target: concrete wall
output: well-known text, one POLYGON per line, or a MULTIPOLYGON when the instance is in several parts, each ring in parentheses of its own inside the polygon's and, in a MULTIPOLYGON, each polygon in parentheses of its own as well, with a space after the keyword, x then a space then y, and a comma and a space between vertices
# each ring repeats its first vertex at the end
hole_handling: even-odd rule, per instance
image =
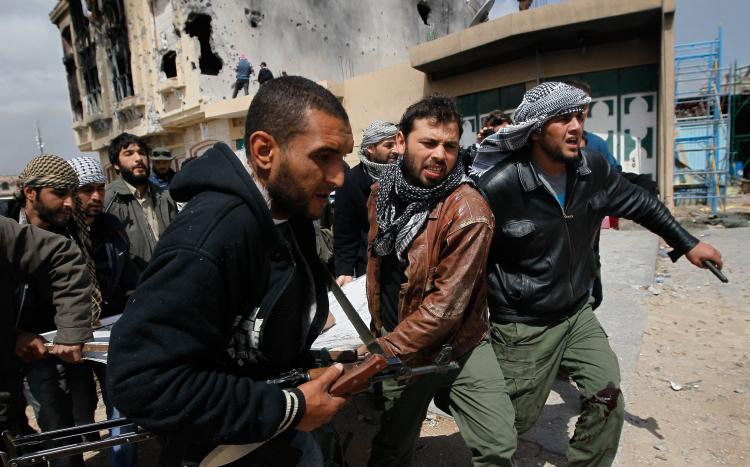
POLYGON ((359 160, 357 154, 362 137, 362 132, 372 120, 380 119, 397 123, 406 107, 423 96, 429 93, 429 86, 425 74, 414 69, 408 63, 402 63, 385 69, 352 78, 343 83, 344 93, 342 102, 349 115, 353 133, 355 147, 352 155, 346 159, 351 166, 359 160))
MULTIPOLYGON (((635 0, 631 2, 579 0, 510 15, 468 30, 464 29, 473 13, 463 1, 428 0, 431 10, 426 26, 417 11, 417 0, 313 0, 297 3, 269 0, 125 0, 135 96, 115 103, 105 65, 99 69, 106 106, 101 116, 90 115, 74 125, 80 148, 105 153, 109 140, 123 129, 148 137, 152 144, 170 147, 179 158, 199 154, 211 141, 225 141, 236 147, 235 141, 242 137, 245 113, 257 85, 253 83, 250 96, 229 99, 239 54, 245 53, 257 69, 260 61, 266 61, 277 76, 282 70, 318 81, 339 97, 349 114, 357 147, 364 127, 376 118, 397 122, 407 105, 432 92, 459 96, 521 83, 528 87, 551 77, 570 75, 653 64, 660 65, 658 152, 661 156, 671 150, 671 94, 672 58, 674 1, 665 0, 661 31, 649 29, 647 35, 622 34, 620 40, 587 43, 585 48, 572 40, 569 47, 493 58, 490 62, 471 62, 483 44, 511 44, 514 33, 545 35, 579 21, 592 21, 600 17, 605 21, 609 10, 622 14, 657 8, 655 0, 635 0), (185 25, 197 13, 211 18, 210 48, 223 64, 216 76, 200 72, 200 41, 186 32, 185 25), (462 55, 471 65, 428 75, 414 68, 431 62, 439 64, 442 56, 461 60, 462 55), (175 51, 176 76, 169 79, 162 70, 163 56, 170 51, 175 51), (110 118, 112 126, 100 125, 95 132, 96 121, 110 118)), ((61 0, 50 15, 54 23, 65 25, 67 0, 61 0)), ((660 157, 659 183, 666 187, 670 164, 663 165, 660 157)), ((101 64, 107 62, 103 51, 99 50, 101 64)), ((357 156, 351 155, 348 162, 354 163, 357 156)))
MULTIPOLYGON (((425 24, 417 9, 418 0, 322 0, 306 1, 248 0, 123 0, 130 51, 134 96, 116 101, 105 48, 98 43, 97 56, 99 80, 102 86, 101 109, 86 108, 82 119, 73 125, 80 150, 103 152, 110 139, 123 130, 156 139, 163 134, 184 133, 186 128, 206 119, 203 107, 231 98, 231 87, 235 80, 235 67, 241 53, 246 54, 257 70, 261 61, 266 61, 274 73, 300 74, 314 80, 335 82, 408 61, 410 47, 418 43, 458 31, 466 27, 474 13, 462 0, 424 0, 431 9, 425 24), (210 21, 209 47, 222 65, 215 75, 201 72, 201 41, 185 28, 196 15, 205 15, 210 21), (163 71, 164 55, 171 51, 175 53, 176 77, 168 77, 163 71)), ((59 0, 50 14, 50 19, 61 29, 70 23, 70 0, 59 0)), ((92 18, 91 36, 103 43, 104 39, 96 26, 96 18, 92 18)), ((80 75, 78 88, 84 93, 80 75)))

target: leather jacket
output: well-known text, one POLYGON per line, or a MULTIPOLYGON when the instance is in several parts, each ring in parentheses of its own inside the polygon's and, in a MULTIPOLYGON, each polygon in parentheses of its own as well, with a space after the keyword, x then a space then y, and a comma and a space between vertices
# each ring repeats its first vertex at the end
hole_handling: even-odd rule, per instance
POLYGON ((382 336, 380 288, 380 257, 374 254, 371 246, 378 229, 375 207, 379 186, 376 182, 368 201, 370 228, 368 239, 367 295, 372 321, 372 329, 387 354, 396 355, 411 366, 432 363, 444 343, 452 345, 452 357, 457 358, 473 348, 486 336, 488 325, 485 271, 487 254, 491 243, 494 221, 489 208, 479 192, 468 184, 462 184, 430 211, 426 224, 410 246, 407 254, 409 262, 404 275, 409 279, 401 287, 398 299, 398 324, 392 332, 382 336))
POLYGON ((531 163, 528 147, 513 154, 483 174, 478 183, 494 214, 497 226, 488 265, 490 321, 502 323, 512 322, 543 323, 555 322, 575 313, 587 301, 597 270, 595 252, 597 233, 604 215, 612 215, 633 220, 663 238, 674 250, 670 255, 674 261, 697 244, 698 240, 680 226, 663 203, 656 197, 625 179, 612 169, 605 158, 590 150, 582 150, 579 158, 568 167, 565 206, 560 205, 554 195, 541 180, 531 163))

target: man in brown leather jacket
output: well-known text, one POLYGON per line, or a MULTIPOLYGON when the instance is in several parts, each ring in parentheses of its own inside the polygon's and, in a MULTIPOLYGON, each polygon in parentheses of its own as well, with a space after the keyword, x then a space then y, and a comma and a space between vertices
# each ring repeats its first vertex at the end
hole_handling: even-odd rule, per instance
POLYGON ((488 326, 485 271, 487 255, 492 238, 494 221, 487 204, 465 175, 458 158, 461 121, 453 100, 434 95, 409 106, 402 118, 397 139, 398 152, 404 156, 384 170, 370 197, 368 205, 370 221, 367 293, 373 328, 384 351, 413 366, 432 362, 445 344, 452 346, 452 358, 458 361, 460 370, 416 378, 404 386, 390 381, 383 384, 385 407, 380 429, 373 441, 369 465, 380 466, 410 466, 414 444, 431 399, 438 390, 448 388, 449 407, 472 454, 474 465, 510 465, 515 445, 514 417, 501 371, 487 338, 488 326))

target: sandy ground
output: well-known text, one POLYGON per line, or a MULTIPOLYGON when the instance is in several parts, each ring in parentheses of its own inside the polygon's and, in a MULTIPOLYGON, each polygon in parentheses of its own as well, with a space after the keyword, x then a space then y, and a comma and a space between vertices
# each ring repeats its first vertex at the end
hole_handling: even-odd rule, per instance
POLYGON ((750 228, 727 229, 713 228, 700 231, 701 239, 719 248, 725 260, 725 271, 731 282, 723 285, 711 275, 695 273, 694 268, 684 261, 673 264, 667 258, 659 257, 653 296, 646 302, 649 312, 631 397, 627 402, 628 422, 625 427, 619 465, 650 465, 681 466, 728 465, 735 466, 750 465, 750 364, 748 343, 750 336, 750 228))

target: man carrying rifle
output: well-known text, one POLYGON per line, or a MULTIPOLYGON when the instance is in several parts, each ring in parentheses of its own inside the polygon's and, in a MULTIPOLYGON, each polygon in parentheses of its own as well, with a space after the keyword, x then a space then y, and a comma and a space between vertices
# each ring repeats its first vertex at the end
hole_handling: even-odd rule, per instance
POLYGON ((494 222, 489 207, 464 174, 459 158, 460 120, 454 101, 433 95, 408 107, 401 120, 397 137, 397 151, 403 155, 398 162, 385 168, 369 199, 370 235, 370 254, 368 262, 368 301, 378 344, 388 356, 395 356, 411 367, 433 362, 447 343, 452 349, 450 357, 458 362, 459 370, 421 376, 405 384, 394 381, 383 381, 385 408, 379 432, 373 440, 370 466, 410 466, 414 443, 430 402, 438 390, 448 388, 450 409, 477 466, 510 465, 514 449, 513 413, 500 369, 487 338, 488 327, 485 272, 487 253, 491 242, 494 222))
MULTIPOLYGON (((22 399, 22 377, 16 355, 16 314, 13 306, 15 290, 27 284, 34 285, 45 284, 49 289, 51 302, 61 323, 67 322, 72 325, 68 331, 78 328, 83 340, 90 336, 91 290, 91 278, 78 248, 72 240, 29 224, 21 225, 12 220, 0 217, 0 375, 0 431, 10 430, 13 434, 26 434, 30 431, 24 412, 25 403, 22 399)), ((61 350, 58 345, 48 351, 42 339, 38 338, 25 351, 39 360, 48 354, 59 355, 61 350)))
POLYGON ((183 459, 197 460, 219 444, 266 443, 242 460, 243 465, 297 465, 301 457, 307 465, 323 465, 320 452, 308 432, 328 421, 347 399, 333 396, 327 391, 343 370, 337 364, 314 381, 289 389, 263 382, 289 370, 311 366, 309 348, 322 329, 328 314, 325 271, 317 258, 313 220, 322 215, 331 191, 344 183, 343 156, 352 151, 353 141, 347 114, 335 96, 310 80, 291 76, 273 80, 261 87, 248 108, 244 141, 249 169, 244 166, 228 146, 220 142, 177 174, 169 188, 174 200, 188 203, 162 236, 138 287, 111 336, 108 370, 110 396, 122 413, 152 431, 168 437, 161 464, 178 465, 183 459))

